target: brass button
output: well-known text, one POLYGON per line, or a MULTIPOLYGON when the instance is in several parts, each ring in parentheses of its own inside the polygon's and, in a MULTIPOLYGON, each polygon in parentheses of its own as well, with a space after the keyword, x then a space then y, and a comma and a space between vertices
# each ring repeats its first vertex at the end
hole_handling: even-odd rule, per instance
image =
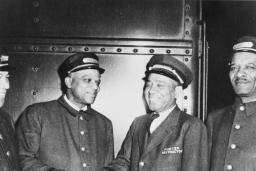
POLYGON ((232 168, 232 165, 228 164, 227 166, 227 170, 232 170, 233 166, 232 168))
POLYGON ((236 144, 232 144, 230 145, 231 149, 236 149, 236 144))
POLYGON ((245 109, 245 107, 244 106, 240 106, 239 110, 240 109, 242 111, 246 110, 245 109))
POLYGON ((241 127, 239 124, 236 124, 235 127, 235 129, 239 130, 241 127))
POLYGON ((142 168, 145 164, 142 160, 140 163, 139 161, 139 164, 142 168))

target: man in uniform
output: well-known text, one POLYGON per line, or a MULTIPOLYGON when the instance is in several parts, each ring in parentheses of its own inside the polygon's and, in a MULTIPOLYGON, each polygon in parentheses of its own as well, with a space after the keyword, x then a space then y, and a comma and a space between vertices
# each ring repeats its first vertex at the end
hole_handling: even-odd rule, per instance
POLYGON ((179 86, 186 88, 192 80, 192 72, 185 64, 170 55, 154 55, 147 64, 145 75, 144 96, 149 113, 136 118, 132 123, 120 150, 116 158, 109 166, 104 168, 103 170, 120 171, 207 171, 208 167, 207 134, 206 128, 200 120, 187 114, 179 109, 176 104, 175 93, 178 89, 179 86))
POLYGON ((239 39, 237 43, 233 47, 233 52, 230 67, 229 77, 235 93, 237 96, 233 105, 215 111, 209 114, 207 121, 207 125, 210 145, 210 171, 217 171, 229 170, 238 171, 256 171, 256 37, 250 37, 246 36, 239 39))
POLYGON ((101 74, 105 71, 99 65, 98 57, 92 53, 80 53, 69 56, 60 66, 59 71, 67 89, 62 97, 56 100, 31 105, 24 110, 18 123, 17 130, 19 142, 19 154, 23 171, 57 171, 61 170, 70 171, 97 171, 104 166, 113 160, 114 155, 113 140, 113 133, 112 124, 110 120, 98 112, 91 108, 91 107, 99 91, 99 87, 101 79, 101 74))
MULTIPOLYGON (((12 119, 9 114, 5 113, 4 111, 0 110, 0 149, 1 147, 0 153, 1 157, 0 158, 0 170, 3 171, 16 171, 20 170, 19 167, 18 150, 18 146, 14 130, 14 127, 12 119)), ((9 56, 3 55, 1 55, 0 58, 0 109, 4 105, 5 99, 6 94, 10 86, 9 83, 9 69, 8 60, 9 56)))

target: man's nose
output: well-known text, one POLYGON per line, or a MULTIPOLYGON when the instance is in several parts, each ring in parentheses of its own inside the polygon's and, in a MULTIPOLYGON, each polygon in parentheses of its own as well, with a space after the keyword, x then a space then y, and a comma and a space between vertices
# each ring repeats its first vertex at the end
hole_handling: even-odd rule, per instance
POLYGON ((97 83, 95 82, 93 82, 92 85, 91 85, 94 90, 100 89, 99 88, 99 87, 97 83))
POLYGON ((236 74, 238 77, 241 77, 245 75, 247 73, 243 70, 245 69, 239 68, 236 74))

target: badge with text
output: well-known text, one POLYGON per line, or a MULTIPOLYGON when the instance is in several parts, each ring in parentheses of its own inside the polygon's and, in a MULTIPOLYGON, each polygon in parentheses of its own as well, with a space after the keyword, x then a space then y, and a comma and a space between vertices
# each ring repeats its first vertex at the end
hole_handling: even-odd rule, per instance
POLYGON ((162 150, 162 154, 177 154, 182 153, 183 150, 179 147, 168 147, 170 148, 165 148, 162 150))

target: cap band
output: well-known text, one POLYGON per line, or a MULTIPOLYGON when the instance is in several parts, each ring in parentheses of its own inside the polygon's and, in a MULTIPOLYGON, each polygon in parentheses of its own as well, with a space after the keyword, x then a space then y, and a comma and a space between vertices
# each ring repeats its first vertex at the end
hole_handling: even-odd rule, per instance
POLYGON ((87 68, 93 67, 97 67, 98 69, 98 65, 96 65, 93 63, 87 64, 89 63, 77 66, 69 71, 67 72, 69 73, 74 72, 72 71, 79 70, 80 68, 89 67, 87 68))
POLYGON ((256 49, 252 46, 254 46, 254 43, 252 42, 240 42, 242 43, 238 43, 233 46, 233 50, 238 51, 251 51, 256 52, 256 49))
POLYGON ((185 83, 184 82, 183 80, 176 71, 176 70, 173 69, 168 66, 156 64, 156 65, 151 66, 153 67, 149 67, 149 71, 153 69, 163 69, 167 70, 175 75, 180 83, 181 84, 185 83))
POLYGON ((9 69, 8 61, 9 57, 10 56, 5 55, 1 55, 0 58, 0 71, 8 71, 9 69))

